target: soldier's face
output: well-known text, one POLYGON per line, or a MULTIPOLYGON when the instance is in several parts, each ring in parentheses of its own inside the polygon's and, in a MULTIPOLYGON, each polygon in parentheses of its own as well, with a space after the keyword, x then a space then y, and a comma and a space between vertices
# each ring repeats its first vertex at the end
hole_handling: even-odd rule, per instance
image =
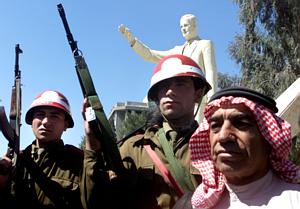
POLYGON ((68 123, 66 119, 65 113, 57 108, 51 107, 40 107, 35 110, 33 114, 32 129, 40 147, 43 147, 49 143, 61 139, 62 134, 66 129, 68 127, 68 123))
POLYGON ((194 110, 195 102, 199 101, 202 94, 202 89, 195 90, 194 84, 193 80, 189 77, 174 77, 176 78, 171 78, 164 81, 159 84, 158 88, 158 98, 160 110, 163 115, 169 120, 178 121, 183 121, 190 122, 194 117, 194 110))

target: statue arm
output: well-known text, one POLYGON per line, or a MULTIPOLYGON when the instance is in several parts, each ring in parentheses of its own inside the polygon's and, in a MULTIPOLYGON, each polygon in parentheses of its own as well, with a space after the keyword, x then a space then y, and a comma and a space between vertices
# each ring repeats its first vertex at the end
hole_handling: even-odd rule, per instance
POLYGON ((210 84, 212 88, 207 94, 208 100, 217 90, 217 73, 214 48, 212 41, 208 40, 207 44, 203 52, 203 60, 205 71, 206 78, 207 80, 210 84))
POLYGON ((171 54, 169 51, 165 51, 153 50, 151 49, 147 46, 137 39, 134 45, 132 47, 133 50, 145 60, 149 62, 157 63, 163 58, 171 54))
POLYGON ((132 48, 133 50, 145 60, 149 62, 157 63, 163 58, 171 54, 171 52, 167 50, 167 51, 152 50, 147 46, 135 37, 133 35, 129 28, 125 27, 124 25, 120 25, 119 28, 119 32, 125 37, 132 48))

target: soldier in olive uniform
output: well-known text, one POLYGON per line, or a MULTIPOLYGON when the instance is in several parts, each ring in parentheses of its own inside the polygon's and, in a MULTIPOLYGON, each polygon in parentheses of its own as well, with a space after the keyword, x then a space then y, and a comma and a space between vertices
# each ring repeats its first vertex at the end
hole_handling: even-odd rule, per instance
MULTIPOLYGON (((86 142, 86 150, 82 150, 71 145, 65 144, 61 138, 62 134, 68 128, 72 128, 74 124, 71 114, 68 101, 64 95, 56 91, 52 91, 48 90, 38 95, 31 105, 25 116, 26 123, 32 126, 32 129, 36 139, 18 155, 16 168, 12 168, 12 161, 6 156, 1 159, 0 164, 1 168, 7 172, 1 172, 0 179, 1 185, 0 189, 2 199, 1 206, 9 208, 36 208, 77 209, 90 208, 91 204, 89 194, 89 180, 96 171, 93 173, 87 171, 92 168, 91 159, 95 159, 96 150, 89 150, 91 147, 88 140, 86 142)), ((97 177, 103 176, 97 173, 97 177)))
MULTIPOLYGON (((148 95, 149 101, 154 101, 158 107, 160 113, 163 118, 163 122, 155 123, 147 128, 144 134, 137 134, 123 141, 120 147, 121 156, 125 167, 125 171, 123 184, 118 187, 115 194, 112 194, 112 204, 119 203, 120 205, 116 208, 145 209, 167 209, 172 208, 178 198, 186 191, 193 191, 201 181, 201 177, 198 172, 191 164, 188 146, 189 142, 191 136, 198 126, 194 118, 195 114, 194 109, 195 103, 201 103, 202 98, 211 88, 206 80, 203 72, 200 68, 193 60, 186 56, 182 55, 170 55, 161 60, 154 70, 148 95), (166 167, 168 171, 173 177, 169 179, 163 175, 160 169, 152 159, 148 153, 152 150, 160 160, 166 167)), ((87 125, 86 133, 91 136, 90 130, 87 125)))

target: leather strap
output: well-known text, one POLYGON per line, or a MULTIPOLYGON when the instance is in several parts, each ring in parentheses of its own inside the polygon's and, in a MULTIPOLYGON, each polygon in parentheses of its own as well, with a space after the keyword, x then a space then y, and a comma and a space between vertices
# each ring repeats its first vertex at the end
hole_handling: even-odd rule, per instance
POLYGON ((173 175, 177 181, 181 186, 185 192, 194 190, 194 187, 190 178, 190 175, 187 174, 185 169, 184 169, 179 161, 176 157, 173 151, 173 149, 170 145, 170 144, 166 138, 166 135, 163 128, 162 128, 158 130, 158 138, 165 154, 170 166, 170 170, 173 175))
POLYGON ((79 55, 75 56, 76 66, 76 70, 80 83, 83 93, 87 98, 92 110, 92 114, 94 115, 91 120, 87 120, 94 131, 96 135, 101 136, 101 141, 104 152, 105 159, 107 163, 111 168, 108 168, 119 173, 121 173, 123 169, 123 165, 122 160, 115 140, 115 136, 111 128, 104 111, 103 107, 95 89, 92 78, 89 72, 88 67, 83 57, 79 55))
POLYGON ((170 185, 173 189, 174 188, 178 196, 181 197, 184 193, 183 189, 181 187, 171 174, 164 164, 162 162, 155 152, 152 150, 150 145, 144 145, 145 150, 146 150, 150 157, 161 173, 166 183, 170 185))

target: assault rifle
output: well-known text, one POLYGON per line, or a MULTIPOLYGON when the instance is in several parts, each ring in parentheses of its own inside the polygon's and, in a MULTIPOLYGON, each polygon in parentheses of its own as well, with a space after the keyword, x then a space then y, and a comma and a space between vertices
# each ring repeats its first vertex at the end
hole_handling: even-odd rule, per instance
POLYGON ((117 145, 115 141, 115 135, 111 128, 109 123, 104 112, 103 107, 99 99, 86 63, 81 51, 78 48, 77 43, 74 39, 69 27, 66 17, 64 9, 62 4, 58 4, 57 7, 64 26, 68 42, 71 48, 75 61, 75 67, 82 91, 84 97, 88 99, 88 102, 90 106, 88 110, 89 112, 89 116, 87 119, 94 133, 101 138, 101 146, 103 149, 103 153, 105 162, 108 169, 114 171, 117 175, 124 169, 120 154, 117 145))
POLYGON ((9 118, 10 118, 9 123, 6 116, 5 110, 3 106, 0 106, 0 129, 5 137, 8 141, 8 156, 12 159, 13 167, 16 167, 17 157, 19 153, 20 145, 20 137, 21 115, 21 72, 19 69, 19 54, 23 52, 22 51, 19 46, 19 44, 16 44, 15 49, 15 77, 14 84, 12 88, 10 113, 9 118))

